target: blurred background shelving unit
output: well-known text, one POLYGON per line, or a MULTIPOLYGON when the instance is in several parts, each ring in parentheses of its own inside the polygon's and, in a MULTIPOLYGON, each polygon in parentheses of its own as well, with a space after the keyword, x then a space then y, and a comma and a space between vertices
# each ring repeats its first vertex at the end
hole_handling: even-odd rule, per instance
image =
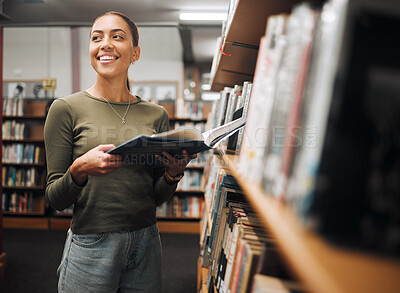
POLYGON ((3 216, 3 227, 34 228, 48 228, 48 219, 46 213, 47 207, 44 196, 46 170, 43 134, 46 108, 52 99, 42 97, 38 99, 32 92, 28 93, 26 91, 35 87, 35 91, 43 95, 42 80, 29 80, 21 81, 14 80, 4 82, 3 91, 8 90, 3 98, 2 139, 3 144, 2 163, 2 197, 3 216), (16 92, 15 97, 9 95, 16 92), (21 88, 21 93, 17 91, 21 88))

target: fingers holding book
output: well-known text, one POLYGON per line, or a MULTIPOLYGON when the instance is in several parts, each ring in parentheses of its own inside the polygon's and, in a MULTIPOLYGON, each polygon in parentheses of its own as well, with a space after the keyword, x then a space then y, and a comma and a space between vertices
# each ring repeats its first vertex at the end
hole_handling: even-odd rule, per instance
POLYGON ((188 163, 193 159, 197 158, 197 154, 195 154, 189 155, 187 151, 183 150, 181 156, 173 156, 170 154, 166 152, 162 152, 162 156, 156 154, 156 158, 162 162, 165 165, 167 173, 172 177, 175 177, 183 173, 188 163))

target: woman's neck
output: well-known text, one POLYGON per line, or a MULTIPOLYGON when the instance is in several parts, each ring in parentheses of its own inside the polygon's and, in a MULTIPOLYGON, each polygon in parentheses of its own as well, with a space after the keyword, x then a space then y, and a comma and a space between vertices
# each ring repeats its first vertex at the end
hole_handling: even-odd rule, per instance
POLYGON ((125 81, 124 83, 118 82, 118 83, 100 80, 98 79, 94 85, 86 91, 93 96, 106 99, 110 101, 119 102, 128 102, 132 97, 128 89, 125 81))

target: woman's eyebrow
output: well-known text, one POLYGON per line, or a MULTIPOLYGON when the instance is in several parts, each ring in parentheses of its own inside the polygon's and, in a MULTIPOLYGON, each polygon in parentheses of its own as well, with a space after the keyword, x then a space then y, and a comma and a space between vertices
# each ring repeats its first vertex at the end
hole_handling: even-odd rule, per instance
MULTIPOLYGON (((117 32, 123 32, 125 34, 127 33, 122 29, 113 29, 110 31, 114 33, 117 32)), ((91 34, 96 33, 102 33, 105 31, 99 30, 95 30, 91 32, 93 33, 91 34)))

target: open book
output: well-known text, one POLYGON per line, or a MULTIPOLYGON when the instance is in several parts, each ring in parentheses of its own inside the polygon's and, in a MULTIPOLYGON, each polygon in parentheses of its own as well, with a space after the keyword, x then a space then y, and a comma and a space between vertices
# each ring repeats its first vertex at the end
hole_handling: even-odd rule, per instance
POLYGON ((182 155, 182 150, 187 150, 188 154, 192 154, 208 150, 216 147, 223 139, 228 137, 245 125, 245 117, 242 117, 226 124, 202 133, 198 129, 194 128, 184 127, 150 136, 142 135, 137 136, 107 152, 113 154, 128 155, 129 159, 136 160, 140 159, 140 161, 135 161, 135 163, 147 163, 151 164, 156 162, 149 162, 149 157, 157 154, 161 155, 164 151, 177 156, 182 155))

